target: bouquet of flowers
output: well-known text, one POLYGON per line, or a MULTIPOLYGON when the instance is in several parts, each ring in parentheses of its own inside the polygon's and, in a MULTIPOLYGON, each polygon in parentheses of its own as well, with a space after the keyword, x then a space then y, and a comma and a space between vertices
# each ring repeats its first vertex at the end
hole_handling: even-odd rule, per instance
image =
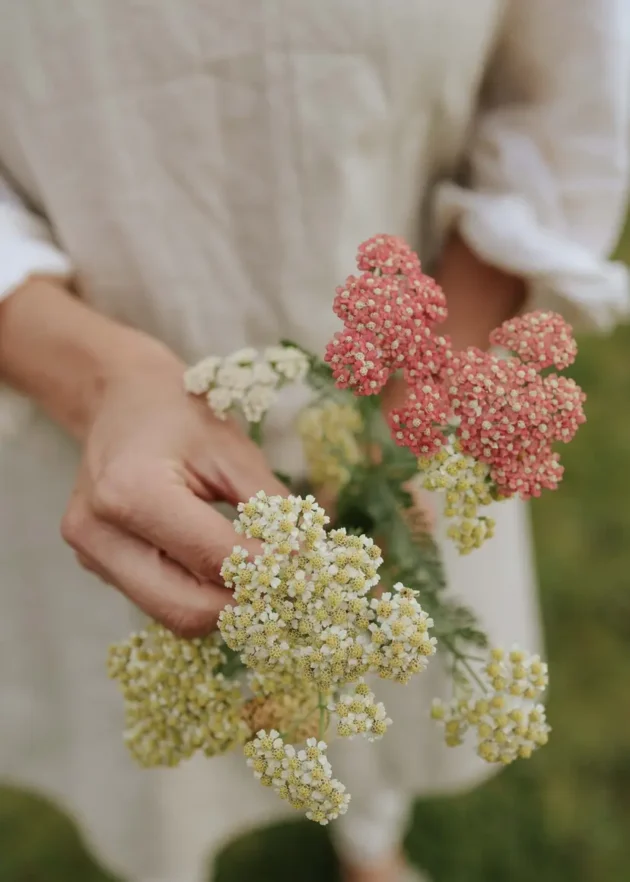
POLYGON ((371 688, 376 677, 405 684, 424 671, 437 651, 443 654, 452 673, 453 697, 447 704, 437 699, 427 711, 443 728, 447 745, 457 746, 472 738, 481 758, 506 765, 545 744, 550 731, 540 699, 548 681, 546 663, 520 649, 490 648, 471 611, 447 597, 439 552, 413 489, 418 486, 442 495, 449 539, 466 555, 493 536, 494 523, 487 513, 489 504, 517 496, 528 499, 557 486, 563 472, 553 443, 570 441, 583 419, 584 394, 573 381, 548 370, 568 367, 577 353, 570 327, 556 313, 536 312, 507 321, 491 335, 489 343, 508 352, 502 356, 472 348, 456 352, 438 329, 447 315, 444 293, 421 269, 417 256, 402 239, 381 234, 359 246, 357 269, 337 290, 333 307, 344 326, 328 344, 323 360, 287 340, 263 353, 245 349, 225 358, 210 356, 188 370, 183 380, 190 394, 204 396, 218 417, 237 412, 247 420, 252 438, 262 443, 265 416, 285 384, 307 382, 314 394, 296 421, 308 467, 308 479, 298 487, 282 476, 292 495, 271 497, 261 492, 240 506, 235 531, 261 544, 256 555, 237 545, 223 563, 222 575, 234 598, 220 615, 218 631, 204 639, 185 640, 154 623, 110 650, 109 673, 121 686, 127 713, 126 741, 135 758, 144 766, 175 765, 199 750, 209 757, 241 747, 256 777, 312 820, 324 824, 346 811, 351 796, 334 776, 325 752, 330 736, 383 738, 392 722, 371 688), (387 411, 386 385, 399 374, 407 391, 403 403, 387 411), (317 501, 324 497, 335 500, 329 515, 317 501))

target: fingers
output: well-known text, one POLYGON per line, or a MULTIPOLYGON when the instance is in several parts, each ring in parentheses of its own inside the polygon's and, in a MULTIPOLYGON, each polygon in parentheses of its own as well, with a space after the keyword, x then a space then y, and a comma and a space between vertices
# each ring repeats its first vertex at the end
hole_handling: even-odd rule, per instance
POLYGON ((215 446, 206 470, 194 457, 190 466, 166 459, 156 461, 123 459, 99 471, 95 480, 86 467, 82 471, 62 527, 62 534, 77 554, 80 563, 117 587, 144 611, 178 633, 205 633, 215 625, 218 614, 230 595, 223 585, 220 573, 224 559, 229 556, 236 544, 257 552, 261 544, 246 540, 236 532, 232 524, 200 497, 233 502, 245 501, 261 490, 269 494, 286 494, 287 490, 271 473, 258 449, 245 439, 227 437, 224 444, 215 446))
POLYGON ((149 544, 118 529, 88 516, 82 522, 75 516, 65 519, 63 530, 65 539, 75 548, 79 562, 106 582, 116 587, 149 616, 163 624, 173 632, 185 637, 201 636, 215 628, 220 611, 231 596, 229 591, 216 583, 199 581, 176 563, 170 560, 149 544))
POLYGON ((287 496, 289 491, 286 486, 279 481, 270 469, 258 448, 254 445, 248 446, 238 458, 233 456, 221 464, 225 482, 225 500, 234 504, 247 501, 261 490, 270 496, 287 496))
POLYGON ((333 490, 328 487, 322 487, 317 489, 316 496, 317 502, 325 511, 328 516, 334 521, 336 514, 338 493, 337 489, 333 490))
POLYGON ((220 572, 223 561, 231 552, 234 546, 247 544, 235 531, 231 523, 205 502, 196 496, 185 484, 161 480, 153 483, 146 481, 131 492, 116 495, 112 487, 107 493, 99 493, 95 511, 99 518, 161 550, 187 570, 203 579, 220 583, 220 572))
POLYGON ((261 490, 269 496, 286 496, 289 492, 286 486, 274 475, 260 447, 244 434, 239 426, 229 420, 221 421, 214 417, 213 434, 193 458, 195 475, 201 479, 212 492, 213 497, 234 505, 248 500, 261 490))

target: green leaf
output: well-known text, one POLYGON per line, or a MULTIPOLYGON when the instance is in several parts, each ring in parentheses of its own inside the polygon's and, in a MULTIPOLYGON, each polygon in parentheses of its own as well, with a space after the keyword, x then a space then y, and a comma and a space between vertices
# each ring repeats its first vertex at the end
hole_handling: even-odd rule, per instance
POLYGON ((221 673, 228 679, 234 678, 240 671, 245 670, 245 666, 241 659, 241 654, 231 649, 227 645, 223 644, 221 648, 226 656, 226 662, 220 666, 219 671, 221 673))

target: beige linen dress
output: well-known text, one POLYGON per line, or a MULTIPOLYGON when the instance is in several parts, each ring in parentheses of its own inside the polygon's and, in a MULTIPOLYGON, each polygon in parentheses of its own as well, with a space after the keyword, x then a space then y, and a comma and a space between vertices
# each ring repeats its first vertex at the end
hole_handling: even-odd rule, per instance
MULTIPOLYGON (((454 226, 484 259, 529 279, 532 305, 548 304, 599 326, 609 326, 626 307, 625 270, 607 260, 625 204, 628 4, 625 0, 63 0, 0 0, 0 163, 5 182, 0 193, 0 294, 9 295, 32 271, 76 276, 81 294, 93 308, 163 339, 186 360, 289 337, 319 352, 339 325, 330 308, 335 285, 351 270, 357 243, 380 231, 406 235, 429 263, 448 227, 454 226)), ((4 390, 0 432, 17 431, 0 449, 0 773, 6 781, 25 783, 60 801, 78 820, 100 858, 132 881, 194 882, 203 857, 240 829, 270 819, 284 807, 252 779, 239 756, 191 763, 177 770, 143 771, 135 767, 122 746, 122 701, 103 668, 107 646, 137 626, 140 617, 125 599, 79 570, 57 529, 73 480, 79 451, 47 419, 4 390)), ((336 771, 356 797, 338 833, 342 847, 373 853, 398 833, 400 795, 467 786, 487 773, 471 748, 448 752, 425 716, 430 698, 447 687, 436 663, 413 689, 388 691, 393 730, 377 748, 353 740, 336 754, 336 771)), ((505 504, 495 540, 469 559, 446 554, 452 586, 475 607, 496 641, 537 645, 537 617, 524 510, 505 504)), ((269 447, 270 459, 299 466, 289 435, 297 400, 290 392, 274 420, 269 447)))

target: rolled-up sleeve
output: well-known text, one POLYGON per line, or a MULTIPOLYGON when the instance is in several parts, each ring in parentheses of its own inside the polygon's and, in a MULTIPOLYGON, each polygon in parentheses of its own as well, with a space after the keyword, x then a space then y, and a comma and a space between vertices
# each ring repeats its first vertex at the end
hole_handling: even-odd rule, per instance
MULTIPOLYGON (((0 300, 10 295, 32 275, 42 275, 69 278, 72 274, 72 264, 67 255, 55 244, 50 227, 41 217, 29 210, 16 193, 4 180, 0 178, 0 300)), ((0 440, 17 432, 27 418, 30 411, 29 401, 0 382, 0 440)))
POLYGON ((608 259, 624 219, 627 198, 630 122, 630 0, 510 0, 488 83, 472 133, 463 185, 447 181, 438 185, 435 198, 436 224, 443 234, 453 227, 483 260, 528 281, 529 299, 527 308, 553 308, 563 312, 574 324, 608 328, 628 312, 628 274, 624 265, 608 259))

